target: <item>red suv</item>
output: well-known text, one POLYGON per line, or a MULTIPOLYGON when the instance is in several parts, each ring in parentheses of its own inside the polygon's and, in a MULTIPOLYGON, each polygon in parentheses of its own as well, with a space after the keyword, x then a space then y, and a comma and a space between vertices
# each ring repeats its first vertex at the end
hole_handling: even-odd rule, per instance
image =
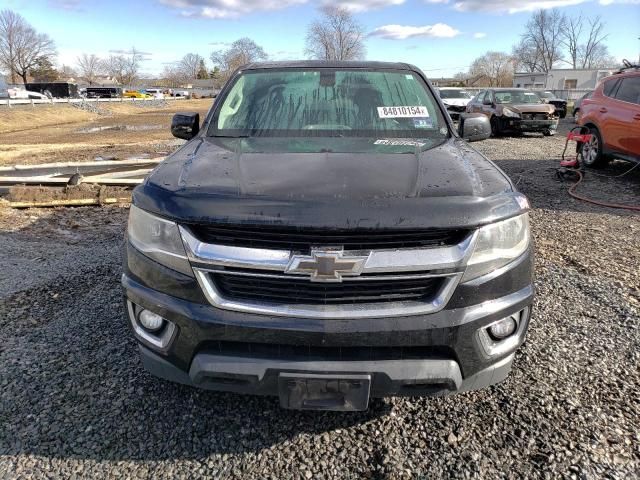
POLYGON ((586 166, 597 168, 605 166, 610 158, 614 157, 635 162, 640 162, 640 66, 627 64, 620 72, 603 80, 596 88, 591 97, 583 100, 581 107, 581 115, 578 121, 579 125, 588 127, 592 136, 591 140, 583 146, 583 161, 586 166))

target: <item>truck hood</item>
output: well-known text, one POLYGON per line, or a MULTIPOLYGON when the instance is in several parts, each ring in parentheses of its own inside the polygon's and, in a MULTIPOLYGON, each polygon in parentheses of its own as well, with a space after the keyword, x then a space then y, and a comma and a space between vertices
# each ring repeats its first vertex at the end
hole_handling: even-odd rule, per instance
MULTIPOLYGON (((200 137, 189 142, 157 167, 133 193, 133 203, 141 208, 183 223, 232 223, 284 225, 330 228, 417 228, 474 226, 517 214, 525 208, 522 195, 513 191, 512 184, 501 170, 462 140, 453 138, 431 149, 409 144, 397 146, 374 143, 374 139, 343 139, 353 147, 350 153, 336 147, 336 139, 323 139, 332 149, 318 149, 318 139, 274 140, 270 143, 259 139, 220 140, 209 137, 200 137), (294 148, 289 147, 297 141, 310 151, 294 148)), ((397 139, 386 142, 404 142, 397 139)))

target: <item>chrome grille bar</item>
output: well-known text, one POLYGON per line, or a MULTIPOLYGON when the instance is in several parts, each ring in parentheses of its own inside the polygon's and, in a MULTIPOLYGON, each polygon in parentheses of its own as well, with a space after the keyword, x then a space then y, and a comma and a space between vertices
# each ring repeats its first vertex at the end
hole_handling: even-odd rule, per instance
POLYGON ((393 317, 434 313, 444 308, 461 279, 465 266, 475 247, 477 233, 473 232, 457 245, 434 247, 344 252, 349 255, 367 257, 359 276, 344 276, 342 282, 357 282, 367 280, 393 281, 426 279, 437 277, 443 278, 441 285, 433 298, 372 303, 319 305, 315 304, 292 304, 284 305, 280 302, 271 302, 246 298, 238 300, 225 297, 216 286, 212 273, 262 278, 266 280, 270 278, 300 280, 300 275, 285 273, 292 257, 298 253, 293 251, 209 244, 201 241, 186 226, 179 226, 187 254, 193 268, 196 278, 209 302, 215 307, 235 311, 264 315, 327 319, 393 317))
MULTIPOLYGON (((385 275, 369 275, 353 277, 344 277, 342 282, 373 281, 406 280, 413 280, 444 277, 448 275, 439 273, 410 273, 394 275, 389 274, 385 275)), ((199 270, 210 273, 218 273, 228 275, 242 276, 262 278, 293 279, 300 279, 298 275, 274 273, 263 273, 251 270, 245 271, 240 270, 220 269, 212 267, 210 268, 198 268, 199 270)))
MULTIPOLYGON (((457 271, 465 265, 475 246, 476 233, 474 232, 457 245, 440 247, 364 251, 349 251, 348 254, 368 256, 361 274, 374 273, 423 271, 432 270, 439 271, 444 270, 457 271)), ((187 255, 191 263, 200 267, 211 266, 222 266, 280 271, 284 272, 294 252, 283 250, 276 250, 257 248, 252 248, 207 244, 196 238, 187 227, 180 226, 180 231, 187 251, 187 255)))

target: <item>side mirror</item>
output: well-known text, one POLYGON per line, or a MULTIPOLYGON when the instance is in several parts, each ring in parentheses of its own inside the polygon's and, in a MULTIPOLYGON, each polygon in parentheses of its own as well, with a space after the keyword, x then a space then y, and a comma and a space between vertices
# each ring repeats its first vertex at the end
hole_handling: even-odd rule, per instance
POLYGON ((493 102, 490 100, 486 100, 486 99, 482 101, 483 105, 493 105, 493 102))
POLYGON ((180 112, 173 115, 171 126, 172 135, 178 138, 189 140, 198 134, 199 130, 199 113, 193 112, 180 112))
POLYGON ((471 113, 467 114, 461 114, 458 130, 459 135, 465 140, 472 142, 488 139, 491 135, 491 126, 488 117, 483 114, 475 113, 471 113))

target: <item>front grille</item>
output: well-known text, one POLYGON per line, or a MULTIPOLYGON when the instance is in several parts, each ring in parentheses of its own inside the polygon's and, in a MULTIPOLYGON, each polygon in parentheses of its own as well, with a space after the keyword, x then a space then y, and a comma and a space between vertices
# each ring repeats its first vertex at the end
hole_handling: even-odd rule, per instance
POLYGON ((466 111, 466 106, 462 106, 451 105, 447 106, 447 110, 455 112, 462 113, 466 111))
POLYGON ((371 279, 351 279, 338 283, 328 283, 310 282, 309 278, 298 278, 292 275, 286 276, 256 277, 215 272, 210 274, 216 287, 225 298, 240 301, 259 301, 284 305, 340 305, 349 304, 412 301, 429 301, 437 295, 445 280, 443 277, 432 277, 397 279, 386 281, 371 279))
POLYGON ((550 116, 546 113, 523 113, 521 116, 522 119, 527 120, 547 120, 550 116))
POLYGON ((459 229, 386 230, 370 230, 366 229, 350 230, 307 229, 290 227, 206 225, 189 225, 191 231, 200 241, 212 244, 245 247, 287 250, 307 252, 314 246, 343 246, 345 250, 362 250, 412 248, 422 248, 454 245, 459 243, 469 234, 469 230, 459 229))
POLYGON ((455 357, 450 348, 442 346, 320 346, 304 344, 300 345, 230 341, 207 341, 200 346, 199 352, 211 354, 218 354, 228 356, 250 356, 254 358, 298 360, 349 361, 401 360, 412 359, 450 359, 455 357))

